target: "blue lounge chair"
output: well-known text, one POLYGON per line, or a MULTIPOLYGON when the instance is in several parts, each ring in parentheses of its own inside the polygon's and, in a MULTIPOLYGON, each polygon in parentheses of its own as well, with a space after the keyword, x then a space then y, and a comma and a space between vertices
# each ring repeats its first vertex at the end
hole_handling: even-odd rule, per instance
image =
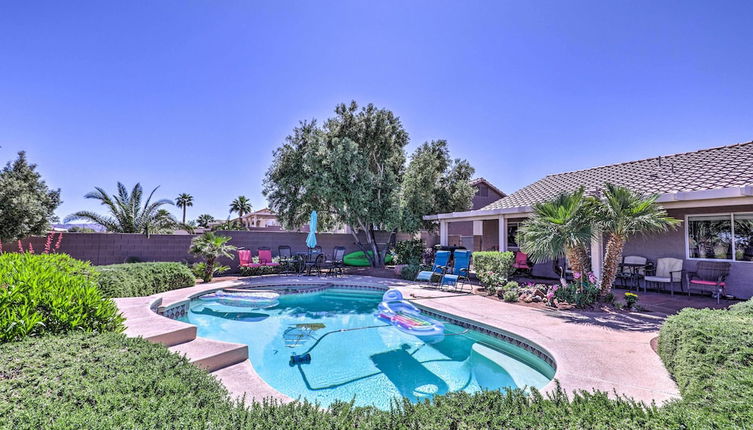
POLYGON ((440 283, 440 288, 444 286, 458 288, 463 286, 469 277, 469 272, 471 251, 465 250, 456 250, 454 253, 454 259, 452 268, 447 269, 442 276, 440 283))
POLYGON ((445 272, 449 261, 450 255, 450 251, 437 251, 435 254, 433 266, 431 271, 423 271, 419 272, 416 278, 417 281, 425 281, 430 282, 434 274, 435 274, 441 277, 445 272))

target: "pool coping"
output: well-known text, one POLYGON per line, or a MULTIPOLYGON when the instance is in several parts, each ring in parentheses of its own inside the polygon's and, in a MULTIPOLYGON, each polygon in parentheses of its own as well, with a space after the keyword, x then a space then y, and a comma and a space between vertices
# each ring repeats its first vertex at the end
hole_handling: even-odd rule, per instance
MULTIPOLYGON (((536 354, 555 369, 554 379, 540 390, 545 393, 553 392, 559 386, 568 393, 575 391, 605 391, 613 397, 623 396, 647 403, 662 403, 680 397, 676 385, 650 346, 650 341, 658 332, 622 332, 587 325, 578 325, 577 330, 540 310, 493 301, 482 297, 466 294, 456 294, 425 288, 425 284, 399 280, 350 275, 339 278, 315 278, 288 276, 272 276, 248 278, 194 286, 140 298, 114 299, 126 318, 126 334, 169 345, 169 333, 195 331, 197 326, 161 316, 175 316, 187 311, 190 300, 203 294, 231 287, 241 287, 320 286, 324 289, 334 286, 359 286, 371 289, 397 288, 411 301, 423 310, 452 320, 502 339, 536 354)), ((270 387, 253 369, 249 359, 245 359, 246 364, 225 372, 232 376, 224 377, 222 370, 212 373, 220 379, 234 396, 245 396, 246 400, 260 401, 269 397, 285 403, 294 400, 270 387)))

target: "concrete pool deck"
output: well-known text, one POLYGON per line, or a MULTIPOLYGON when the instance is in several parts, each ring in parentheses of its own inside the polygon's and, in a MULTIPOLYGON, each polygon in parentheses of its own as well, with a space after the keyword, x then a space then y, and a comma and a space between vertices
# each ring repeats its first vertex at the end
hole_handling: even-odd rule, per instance
POLYGON ((678 388, 649 343, 657 334, 664 317, 637 313, 576 312, 538 309, 491 300, 477 295, 450 293, 429 288, 422 288, 420 283, 364 276, 345 276, 337 278, 286 276, 266 276, 203 284, 146 297, 114 299, 126 319, 126 334, 164 344, 174 351, 185 355, 191 362, 208 370, 220 380, 234 396, 245 396, 248 401, 270 398, 288 402, 292 399, 273 389, 257 375, 247 357, 247 346, 196 337, 196 326, 161 316, 154 309, 165 309, 188 300, 201 293, 229 287, 272 285, 298 285, 317 284, 370 285, 400 289, 405 298, 431 310, 475 322, 525 338, 547 351, 557 364, 555 379, 541 391, 547 392, 556 389, 556 380, 567 393, 579 390, 597 390, 628 397, 648 403, 655 402, 659 404, 679 397, 678 388))

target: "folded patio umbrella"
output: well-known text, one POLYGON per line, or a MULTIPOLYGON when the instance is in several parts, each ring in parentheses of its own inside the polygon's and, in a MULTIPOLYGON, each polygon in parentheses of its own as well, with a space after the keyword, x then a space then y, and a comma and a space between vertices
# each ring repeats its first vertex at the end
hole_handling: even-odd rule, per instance
POLYGON ((309 248, 314 248, 317 244, 316 233, 318 216, 316 211, 312 211, 310 218, 310 222, 309 226, 310 230, 306 240, 306 243, 309 248))

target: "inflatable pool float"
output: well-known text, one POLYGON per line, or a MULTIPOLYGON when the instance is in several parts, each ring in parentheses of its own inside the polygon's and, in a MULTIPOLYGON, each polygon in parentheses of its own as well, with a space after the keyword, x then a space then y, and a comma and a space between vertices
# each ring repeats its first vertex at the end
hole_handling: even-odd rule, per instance
POLYGON ((250 291, 246 292, 232 291, 219 291, 208 294, 198 297, 202 300, 209 300, 214 301, 223 305, 241 307, 257 308, 257 309, 273 307, 278 304, 279 294, 274 292, 266 291, 250 291))
POLYGON ((383 300, 378 306, 378 317, 388 322, 396 328, 404 333, 416 336, 429 343, 435 343, 441 341, 444 336, 444 324, 422 314, 420 310, 410 303, 403 300, 402 294, 398 290, 390 289, 383 295, 383 300))
MULTIPOLYGON (((363 251, 358 251, 350 253, 344 256, 343 259, 344 264, 349 266, 366 267, 371 265, 370 261, 366 255, 363 251)), ((392 254, 387 254, 385 258, 385 264, 389 264, 392 262, 393 258, 392 254)), ((368 255, 373 255, 373 251, 368 251, 368 255)))

